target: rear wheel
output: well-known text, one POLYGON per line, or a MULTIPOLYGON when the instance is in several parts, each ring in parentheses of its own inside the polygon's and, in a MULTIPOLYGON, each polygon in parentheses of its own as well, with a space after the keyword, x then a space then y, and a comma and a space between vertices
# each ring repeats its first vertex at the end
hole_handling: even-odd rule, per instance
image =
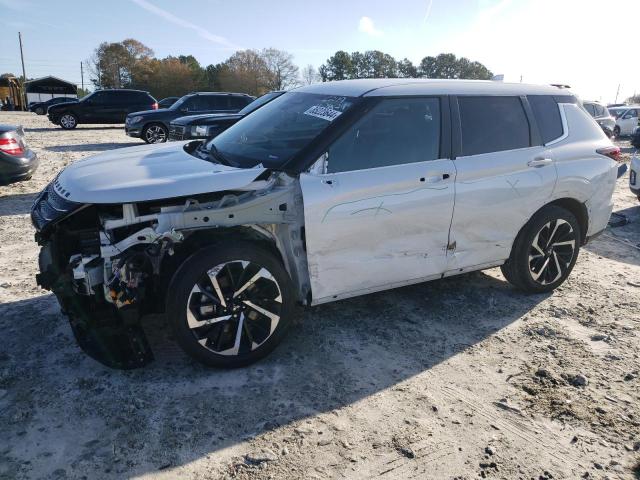
POLYGON ((59 122, 60 126, 64 129, 73 129, 77 127, 78 121, 77 117, 74 114, 70 113, 64 113, 60 118, 59 122))
POLYGON ((162 143, 167 141, 168 133, 167 129, 163 125, 159 124, 152 124, 145 127, 142 133, 142 136, 145 142, 149 144, 162 143))
POLYGON ((522 290, 533 293, 538 293, 552 291, 564 282, 572 270, 577 259, 580 247, 581 233, 579 225, 574 215, 566 209, 556 206, 548 206, 533 216, 521 231, 515 241, 509 259, 501 268, 503 274, 510 283, 522 290))
POLYGON ((45 113, 44 109, 42 107, 38 107, 35 109, 35 113, 38 115, 44 115, 45 113))
POLYGON ((615 126, 613 130, 614 139, 615 138, 619 138, 621 133, 620 127, 619 126, 615 126))
POLYGON ((170 294, 167 311, 170 323, 175 332, 177 341, 185 352, 206 365, 227 368, 245 366, 258 360, 270 353, 283 338, 291 322, 295 306, 295 298, 288 274, 280 262, 273 254, 252 244, 241 242, 233 245, 221 245, 200 250, 184 262, 174 275, 168 290, 170 294))

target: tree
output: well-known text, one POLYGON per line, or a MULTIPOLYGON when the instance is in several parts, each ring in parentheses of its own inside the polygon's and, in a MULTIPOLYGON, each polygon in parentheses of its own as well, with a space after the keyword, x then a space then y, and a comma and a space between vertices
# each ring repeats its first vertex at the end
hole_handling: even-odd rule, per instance
POLYGON ((260 95, 269 91, 274 83, 272 73, 261 54, 254 50, 248 50, 236 51, 229 59, 227 59, 219 70, 219 81, 223 91, 234 91, 248 93, 252 95, 260 95))
POLYGON ((492 78, 493 74, 485 66, 478 62, 472 62, 463 56, 459 59, 453 54, 449 53, 447 54, 439 54, 437 57, 429 56, 423 58, 418 68, 418 72, 420 76, 428 78, 461 79, 479 79, 488 80, 492 78))
POLYGON ((405 58, 397 63, 397 69, 398 77, 403 78, 418 78, 418 69, 414 66, 412 62, 406 58, 405 58))
POLYGON ((97 47, 88 63, 92 83, 97 87, 112 88, 133 87, 141 83, 145 83, 150 72, 148 63, 153 57, 153 51, 142 43, 134 39, 126 39, 121 42, 103 42, 97 47))
POLYGON ((293 62, 293 55, 287 52, 273 48, 262 49, 261 55, 270 73, 268 77, 268 86, 270 90, 285 90, 299 85, 299 68, 293 62))
POLYGON ((397 65, 395 60, 391 55, 376 50, 371 51, 367 51, 363 53, 355 52, 351 54, 351 58, 354 69, 354 74, 351 78, 392 78, 397 77, 397 65))
POLYGON ((303 84, 308 85, 315 83, 319 81, 319 74, 311 64, 310 64, 302 69, 302 80, 303 84))
POLYGON ((351 56, 346 51, 337 51, 334 55, 327 60, 326 63, 321 66, 319 72, 323 82, 337 80, 341 80, 354 78, 355 71, 351 56))
POLYGON ((178 58, 169 56, 161 60, 153 59, 151 63, 152 76, 151 74, 152 83, 145 87, 155 97, 160 99, 169 96, 181 96, 190 92, 197 90, 197 79, 194 78, 192 70, 178 58))
POLYGON ((630 105, 634 105, 640 103, 640 94, 637 94, 628 98, 627 97, 626 103, 630 105))

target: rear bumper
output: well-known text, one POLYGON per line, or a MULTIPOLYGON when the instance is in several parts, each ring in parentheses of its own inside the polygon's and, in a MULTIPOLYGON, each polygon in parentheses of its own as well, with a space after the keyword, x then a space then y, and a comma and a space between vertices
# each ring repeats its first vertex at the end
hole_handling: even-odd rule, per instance
POLYGON ((36 170, 39 164, 36 154, 32 151, 28 151, 26 157, 19 159, 14 159, 0 153, 0 185, 5 185, 21 181, 30 178, 36 170))

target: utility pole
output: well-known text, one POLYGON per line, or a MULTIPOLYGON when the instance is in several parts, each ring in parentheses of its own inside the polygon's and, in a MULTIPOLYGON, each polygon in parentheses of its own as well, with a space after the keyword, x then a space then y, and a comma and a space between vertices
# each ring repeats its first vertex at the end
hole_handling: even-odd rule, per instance
POLYGON ((23 101, 22 110, 26 110, 27 104, 27 97, 25 84, 26 80, 26 75, 24 61, 23 50, 23 46, 22 41, 21 32, 18 32, 19 36, 19 41, 21 60, 22 65, 23 81, 22 87, 23 101))
POLYGON ((83 68, 83 63, 81 60, 80 64, 81 70, 81 87, 84 94, 84 85, 83 68))
POLYGON ((618 99, 620 87, 620 84, 618 84, 617 92, 616 95, 614 103, 618 104, 618 99))

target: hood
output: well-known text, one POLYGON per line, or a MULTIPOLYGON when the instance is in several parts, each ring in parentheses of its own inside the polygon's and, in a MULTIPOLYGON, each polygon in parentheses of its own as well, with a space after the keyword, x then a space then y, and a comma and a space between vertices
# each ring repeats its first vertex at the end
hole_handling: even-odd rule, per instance
POLYGON ((267 169, 263 168, 244 169, 225 166, 196 158, 184 150, 185 142, 170 142, 172 143, 140 146, 118 149, 92 156, 74 163, 63 170, 54 184, 56 192, 67 200, 80 203, 114 204, 155 200, 228 190, 242 189, 251 183, 267 169))
MULTIPOLYGON (((55 111, 55 110, 68 108, 68 107, 79 104, 80 103, 79 99, 74 101, 57 103, 49 106, 48 109, 50 111, 55 111)), ((45 102, 40 102, 43 103, 45 102)))
POLYGON ((213 125, 219 122, 225 122, 238 120, 244 116, 243 114, 201 114, 203 115, 186 116, 180 117, 172 121, 171 124, 182 125, 213 125))
POLYGON ((133 117, 138 115, 151 116, 155 116, 153 115, 160 116, 165 115, 172 110, 169 108, 165 108, 159 109, 161 108, 157 109, 154 109, 142 111, 139 111, 133 112, 127 115, 127 117, 133 117))

